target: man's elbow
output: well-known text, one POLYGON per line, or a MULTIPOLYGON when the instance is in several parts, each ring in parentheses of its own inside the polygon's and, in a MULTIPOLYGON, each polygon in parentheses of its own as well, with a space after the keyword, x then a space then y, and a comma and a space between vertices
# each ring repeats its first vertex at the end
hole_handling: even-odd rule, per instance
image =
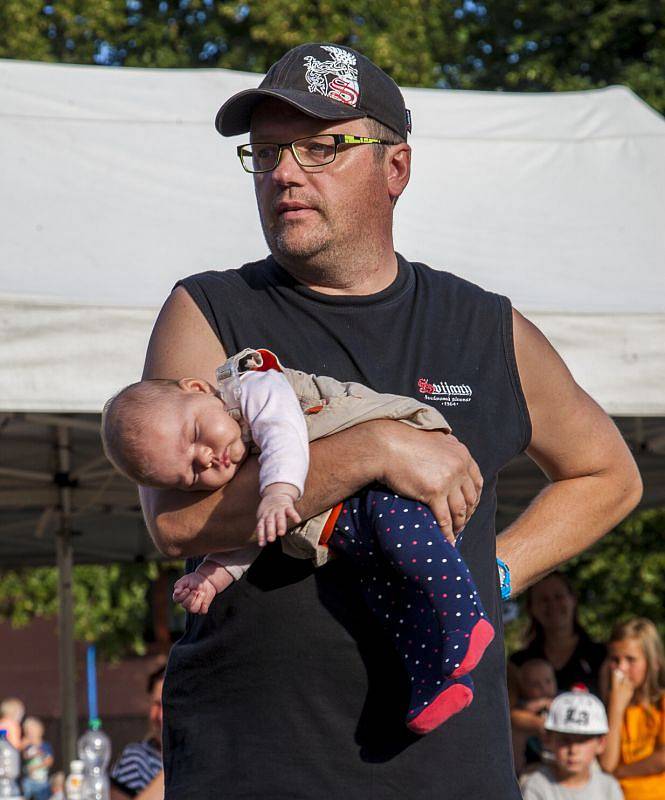
POLYGON ((623 471, 621 483, 622 487, 622 491, 619 496, 620 508, 622 518, 626 516, 636 508, 642 499, 643 493, 643 481, 637 465, 631 455, 629 457, 623 471))
POLYGON ((164 502, 163 497, 158 490, 154 490, 147 487, 139 486, 139 495, 145 523, 149 533, 155 545, 162 555, 170 559, 182 559, 191 555, 187 548, 189 537, 181 519, 176 519, 164 502))
POLYGON ((182 535, 182 529, 170 524, 169 514, 158 514, 154 517, 150 519, 144 514, 146 526, 155 545, 161 554, 170 559, 180 559, 187 558, 190 554, 187 550, 187 542, 182 535))

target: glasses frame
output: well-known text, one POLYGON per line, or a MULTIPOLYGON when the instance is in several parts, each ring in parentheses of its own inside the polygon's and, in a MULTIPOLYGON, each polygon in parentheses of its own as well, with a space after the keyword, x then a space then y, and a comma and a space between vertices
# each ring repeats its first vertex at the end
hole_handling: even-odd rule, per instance
POLYGON ((286 143, 264 142, 251 142, 243 144, 237 146, 237 154, 240 160, 243 170, 249 174, 263 174, 273 171, 279 164, 284 150, 289 149, 297 163, 304 169, 316 169, 327 165, 333 162, 337 155, 339 145, 356 145, 375 144, 387 146, 396 144, 385 140, 376 138, 346 134, 318 134, 313 136, 300 137, 295 140, 286 143), (331 137, 334 141, 334 149, 332 157, 327 161, 315 165, 303 164, 293 145, 301 141, 317 138, 317 136, 324 136, 331 137), (278 147, 276 162, 270 169, 253 170, 247 168, 243 160, 243 149, 254 145, 272 145, 278 147))

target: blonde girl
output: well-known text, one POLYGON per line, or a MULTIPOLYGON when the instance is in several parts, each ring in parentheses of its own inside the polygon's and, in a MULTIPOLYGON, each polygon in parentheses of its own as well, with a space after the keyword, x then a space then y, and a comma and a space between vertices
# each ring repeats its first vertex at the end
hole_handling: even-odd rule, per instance
POLYGON ((608 655, 605 672, 605 695, 608 711, 609 730, 606 749, 599 759, 603 769, 614 774, 619 781, 626 800, 663 800, 665 796, 665 655, 662 642, 654 624, 649 619, 635 618, 615 626, 608 644, 608 655))

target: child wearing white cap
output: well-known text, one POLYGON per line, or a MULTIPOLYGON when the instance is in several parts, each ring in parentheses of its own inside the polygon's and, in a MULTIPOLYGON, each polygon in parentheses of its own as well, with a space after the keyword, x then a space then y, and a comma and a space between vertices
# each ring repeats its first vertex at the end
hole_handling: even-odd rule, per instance
POLYGON ((553 764, 540 766, 536 771, 524 776, 521 782, 524 800, 622 800, 623 796, 621 789, 615 778, 601 771, 596 759, 604 749, 608 725, 605 709, 601 701, 593 695, 582 691, 562 693, 553 700, 545 724, 548 745, 553 755, 553 764))

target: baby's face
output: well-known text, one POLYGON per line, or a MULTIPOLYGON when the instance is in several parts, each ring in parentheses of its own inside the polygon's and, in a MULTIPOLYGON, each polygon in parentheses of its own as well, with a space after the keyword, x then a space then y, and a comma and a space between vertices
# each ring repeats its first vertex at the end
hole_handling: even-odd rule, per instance
POLYGON ((155 408, 146 432, 146 454, 150 458, 152 469, 152 484, 164 488, 175 488, 183 490, 212 490, 224 486, 232 479, 247 453, 247 448, 242 440, 240 426, 225 410, 223 403, 215 393, 183 390, 163 401, 155 408))
POLYGON ((542 698, 555 697, 557 688, 556 679, 553 670, 548 664, 542 663, 527 663, 521 668, 520 677, 520 684, 523 697, 527 700, 537 700, 542 698))

